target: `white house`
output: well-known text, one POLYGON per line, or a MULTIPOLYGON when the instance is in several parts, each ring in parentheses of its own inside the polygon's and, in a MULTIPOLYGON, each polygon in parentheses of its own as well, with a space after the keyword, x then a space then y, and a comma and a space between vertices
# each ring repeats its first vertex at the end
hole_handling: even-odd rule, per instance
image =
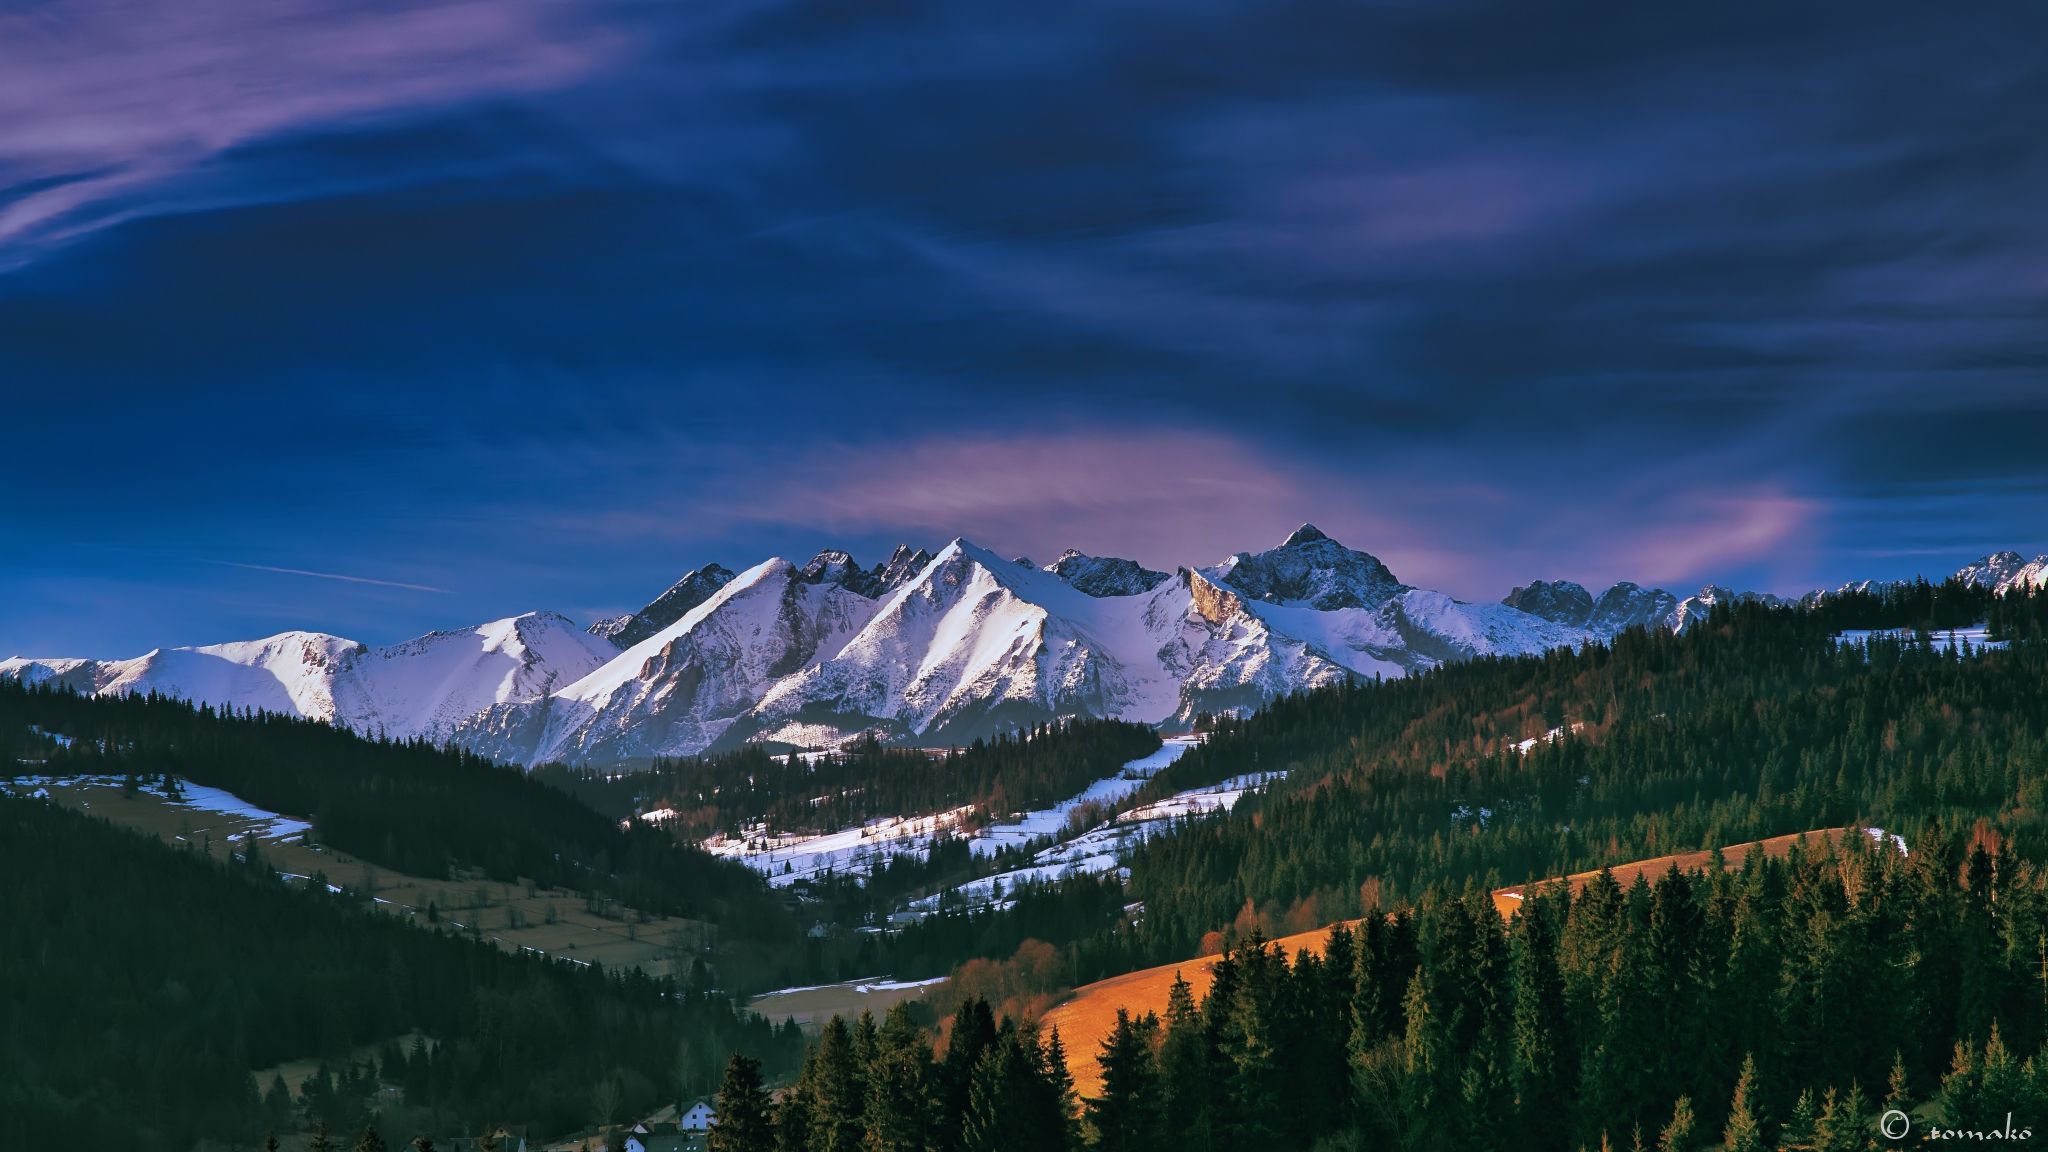
POLYGON ((700 1098, 683 1111, 679 1119, 679 1127, 684 1131, 704 1132, 717 1123, 716 1114, 711 1100, 707 1098, 700 1098))

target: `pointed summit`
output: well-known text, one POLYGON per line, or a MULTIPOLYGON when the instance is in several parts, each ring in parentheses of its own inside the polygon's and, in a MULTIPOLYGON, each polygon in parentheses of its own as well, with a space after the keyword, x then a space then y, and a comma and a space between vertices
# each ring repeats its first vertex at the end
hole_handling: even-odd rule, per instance
POLYGON ((587 629, 589 633, 609 640, 622 649, 629 648, 678 620, 716 593, 734 578, 736 574, 715 562, 688 573, 668 590, 637 612, 596 622, 587 629))
POLYGON ((1376 607, 1407 589, 1378 558, 1336 542, 1312 524, 1304 523, 1276 548, 1259 554, 1240 553, 1203 572, 1205 576, 1253 599, 1282 604, 1296 604, 1320 610, 1376 607))
POLYGON ((1097 598, 1135 595, 1151 590, 1169 578, 1167 573, 1150 570, 1128 559, 1109 557, 1093 557, 1070 548, 1064 551, 1054 563, 1045 566, 1043 570, 1058 576, 1083 593, 1097 598))
POLYGON ((1285 539, 1281 545, 1282 548, 1312 543, 1331 539, 1312 523, 1305 522, 1285 539))

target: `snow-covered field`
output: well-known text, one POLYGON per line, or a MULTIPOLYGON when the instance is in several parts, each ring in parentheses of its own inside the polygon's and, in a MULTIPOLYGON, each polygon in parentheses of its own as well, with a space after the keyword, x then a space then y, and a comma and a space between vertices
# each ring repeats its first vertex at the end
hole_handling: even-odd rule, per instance
POLYGON ((1201 740, 1195 736, 1178 736, 1166 739, 1159 750, 1147 756, 1125 763, 1117 774, 1097 781, 1082 792, 1050 808, 1029 812, 971 834, 971 849, 976 856, 992 856, 1005 849, 1025 847, 1033 842, 1060 836, 1066 831, 1072 811, 1089 804, 1118 805, 1201 740))
MULTIPOLYGON (((1954 652, 1964 649, 1979 653, 1984 651, 2008 647, 2010 642, 1990 640, 1987 626, 1979 625, 1973 627, 1929 633, 1929 639, 1937 649, 1954 652)), ((1837 642, 1844 645, 1865 646, 1873 638, 1901 639, 1910 640, 1915 635, 1911 629, 1891 629, 1887 630, 1848 630, 1837 635, 1837 642)))
MULTIPOLYGON (((224 790, 180 781, 178 796, 172 797, 160 784, 139 786, 139 790, 194 811, 233 817, 254 822, 246 833, 235 834, 228 839, 240 839, 243 835, 254 834, 264 841, 281 841, 301 836, 312 828, 309 822, 286 816, 255 806, 224 790)), ((26 776, 0 779, 0 791, 19 796, 47 796, 48 787, 123 789, 124 777, 100 775, 59 777, 26 776)))
POLYGON ((701 843, 707 852, 739 861, 764 875, 772 886, 787 886, 829 871, 841 874, 863 874, 895 855, 924 855, 939 837, 951 834, 973 810, 971 805, 941 813, 917 817, 892 817, 829 833, 805 835, 775 835, 758 825, 739 838, 715 837, 701 843))
MULTIPOLYGON (((1220 783, 1186 791, 1153 803, 1136 807, 1072 840, 1045 848, 1034 856, 1031 865, 969 882, 948 893, 970 905, 999 904, 1020 885, 1074 876, 1101 873, 1118 867, 1126 849, 1173 828, 1175 821, 1232 807, 1244 794, 1262 789, 1286 774, 1278 771, 1243 775, 1220 783)), ((936 911, 943 897, 936 894, 911 903, 910 910, 921 914, 936 911)))

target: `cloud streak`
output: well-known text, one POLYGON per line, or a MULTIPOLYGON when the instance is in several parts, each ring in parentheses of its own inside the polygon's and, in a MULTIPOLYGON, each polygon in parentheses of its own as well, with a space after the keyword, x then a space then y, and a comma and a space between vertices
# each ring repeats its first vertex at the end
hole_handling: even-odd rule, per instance
POLYGON ((344 574, 287 567, 264 565, 214 559, 208 559, 201 562, 215 565, 251 571, 314 578, 333 581, 446 595, 451 593, 450 589, 421 584, 344 574))

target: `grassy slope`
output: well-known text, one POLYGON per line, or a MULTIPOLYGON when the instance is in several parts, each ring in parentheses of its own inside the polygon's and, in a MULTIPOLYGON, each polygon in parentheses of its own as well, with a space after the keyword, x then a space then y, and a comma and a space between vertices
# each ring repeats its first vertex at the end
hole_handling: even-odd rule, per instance
MULTIPOLYGON (((429 902, 438 905, 444 924, 480 927, 485 936, 509 950, 529 948, 586 962, 600 961, 609 968, 639 966, 655 977, 669 973, 669 941, 676 932, 692 943, 701 941, 708 927, 698 921, 660 917, 628 926, 638 916, 616 906, 610 918, 587 911, 584 896, 569 890, 537 888, 531 897, 521 887, 484 880, 452 881, 413 876, 368 864, 351 855, 295 842, 264 842, 262 857, 278 871, 307 875, 323 871, 331 883, 366 890, 373 875, 380 909, 399 915, 424 915, 429 902), (524 922, 520 928, 507 926, 514 910, 524 922), (558 923, 544 923, 552 906, 558 923)), ((207 847, 216 858, 226 858, 229 838, 258 823, 247 818, 192 810, 145 791, 127 798, 119 788, 60 782, 46 786, 52 801, 169 842, 181 839, 196 848, 207 847)))
MULTIPOLYGON (((1217 956, 1200 957, 1121 975, 1081 987, 1047 1013, 1043 1025, 1059 1028, 1079 1093, 1086 1098, 1100 1092, 1101 1072, 1095 1058, 1114 1026, 1117 1009, 1128 1009, 1135 1017, 1148 1012, 1165 1013, 1170 989, 1177 976, 1187 978, 1199 1003, 1213 981, 1212 969, 1217 956)), ((1711 851, 1653 857, 1612 868, 1616 881, 1626 890, 1639 874, 1651 881, 1675 864, 1682 872, 1704 868, 1711 862, 1711 851)), ((1813 844, 1824 838, 1831 841, 1844 834, 1842 829, 1824 829, 1724 847, 1724 867, 1738 868, 1749 851, 1760 845, 1770 857, 1781 858, 1803 835, 1813 844)), ((1499 889, 1491 893, 1496 907, 1506 919, 1520 906, 1522 893, 1543 885, 1566 882, 1576 891, 1597 874, 1597 870, 1499 889)), ((1319 955, 1330 929, 1326 927, 1281 938, 1277 942, 1291 956, 1303 948, 1319 955)))

